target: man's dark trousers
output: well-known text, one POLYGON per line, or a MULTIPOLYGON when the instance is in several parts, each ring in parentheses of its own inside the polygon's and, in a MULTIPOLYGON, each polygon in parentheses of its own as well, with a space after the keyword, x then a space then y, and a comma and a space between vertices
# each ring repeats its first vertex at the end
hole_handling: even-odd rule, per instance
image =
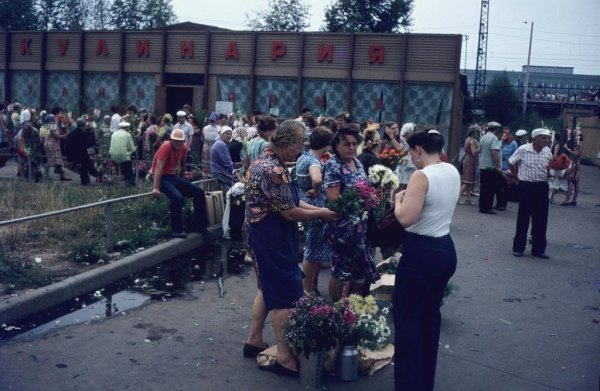
POLYGON ((546 236, 549 206, 549 200, 548 195, 549 187, 547 182, 529 182, 521 181, 518 186, 519 198, 519 207, 516 226, 516 232, 513 244, 513 251, 521 253, 525 251, 530 220, 531 220, 532 248, 531 253, 534 255, 541 255, 545 253, 547 243, 546 236))
POLYGON ((481 169, 480 174, 480 186, 479 209, 481 211, 490 211, 493 209, 493 205, 494 197, 497 191, 499 184, 500 175, 497 170, 493 169, 481 169))
POLYGON ((206 201, 203 189, 185 180, 180 179, 174 175, 163 175, 160 182, 159 190, 167 196, 171 201, 170 209, 171 215, 171 224, 173 233, 183 233, 183 213, 184 197, 193 198, 194 216, 193 226, 191 228, 192 231, 199 232, 205 231, 208 227, 208 222, 206 212, 206 201))

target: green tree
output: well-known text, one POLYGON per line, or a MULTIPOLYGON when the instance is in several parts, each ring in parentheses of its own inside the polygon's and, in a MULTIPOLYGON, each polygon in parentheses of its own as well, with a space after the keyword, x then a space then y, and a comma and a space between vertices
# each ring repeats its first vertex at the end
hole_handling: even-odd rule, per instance
POLYGON ((85 29, 86 25, 86 19, 90 2, 87 0, 63 0, 64 8, 61 17, 63 20, 63 28, 66 30, 81 30, 85 29))
POLYGON ((121 30, 137 30, 141 29, 144 18, 143 13, 143 0, 114 0, 114 1, 110 8, 109 14, 112 27, 121 30))
POLYGON ((14 31, 25 30, 38 30, 40 27, 40 22, 38 10, 35 0, 21 0, 17 1, 7 0, 0 0, 0 30, 10 30, 14 31))
POLYGON ((88 12, 86 20, 86 29, 97 30, 105 30, 111 28, 110 9, 112 5, 112 1, 108 0, 88 0, 88 12))
POLYGON ((482 105, 486 113, 486 118, 504 124, 508 124, 518 118, 519 112, 519 101, 518 96, 510 81, 506 72, 495 77, 491 84, 488 85, 487 90, 482 97, 482 105))
POLYGON ((62 16, 64 7, 64 0, 39 0, 38 4, 39 26, 40 30, 62 30, 64 25, 64 21, 62 16))
POLYGON ((310 15, 309 12, 310 6, 305 4, 300 0, 268 0, 268 10, 264 11, 254 11, 253 18, 246 12, 247 25, 250 29, 258 31, 290 31, 297 32, 302 31, 309 26, 308 19, 310 15))
POLYGON ((173 7, 170 0, 145 0, 145 3, 143 7, 143 13, 144 17, 142 25, 143 28, 152 28, 163 27, 177 22, 177 17, 173 10, 173 7))
POLYGON ((325 8, 325 24, 322 28, 323 31, 336 32, 364 32, 385 33, 400 32, 402 29, 407 30, 413 22, 411 16, 413 8, 413 0, 333 0, 335 1, 325 8))

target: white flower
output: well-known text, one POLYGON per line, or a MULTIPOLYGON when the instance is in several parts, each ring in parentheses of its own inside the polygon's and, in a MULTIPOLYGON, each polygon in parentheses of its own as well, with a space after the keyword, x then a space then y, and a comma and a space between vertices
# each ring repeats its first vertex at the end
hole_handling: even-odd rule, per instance
POLYGON ((39 264, 42 262, 42 258, 40 257, 35 257, 35 262, 39 264))
POLYGON ((96 298, 101 298, 103 297, 101 291, 98 290, 92 295, 96 298))
POLYGON ((389 309, 388 307, 384 307, 382 310, 382 312, 385 316, 386 315, 389 313, 389 309))

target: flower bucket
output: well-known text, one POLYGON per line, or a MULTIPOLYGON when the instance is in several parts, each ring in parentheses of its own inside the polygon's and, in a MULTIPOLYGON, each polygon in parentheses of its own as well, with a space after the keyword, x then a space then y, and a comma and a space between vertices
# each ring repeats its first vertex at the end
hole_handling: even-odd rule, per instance
POLYGON ((301 385, 306 388, 315 389, 321 388, 323 381, 324 356, 323 352, 310 354, 307 359, 304 355, 300 356, 300 367, 299 372, 301 385))
POLYGON ((359 362, 359 354, 358 350, 357 345, 348 345, 346 346, 342 346, 339 351, 337 357, 337 373, 339 380, 349 382, 358 380, 359 362))

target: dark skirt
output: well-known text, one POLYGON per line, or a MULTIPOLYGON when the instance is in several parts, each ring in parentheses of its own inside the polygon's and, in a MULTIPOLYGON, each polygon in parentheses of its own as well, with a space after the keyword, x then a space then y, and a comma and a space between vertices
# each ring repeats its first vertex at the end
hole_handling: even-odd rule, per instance
POLYGON ((303 274, 298 266, 299 252, 299 233, 297 223, 286 221, 279 213, 269 212, 264 220, 255 224, 248 224, 252 249, 258 265, 258 274, 263 293, 266 310, 293 308, 296 301, 303 296, 303 274))

